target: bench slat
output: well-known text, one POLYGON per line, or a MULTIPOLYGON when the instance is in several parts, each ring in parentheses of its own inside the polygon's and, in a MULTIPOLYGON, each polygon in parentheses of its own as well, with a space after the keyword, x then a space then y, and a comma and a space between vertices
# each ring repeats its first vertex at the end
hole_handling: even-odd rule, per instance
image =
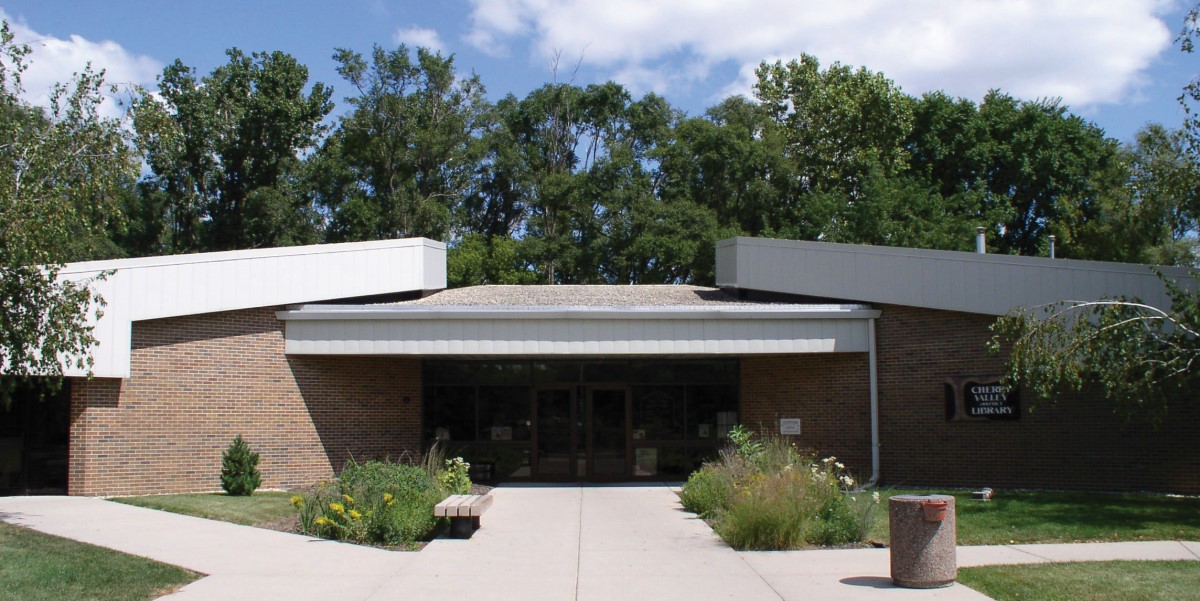
POLYGON ((434 517, 480 517, 493 502, 492 495, 451 495, 434 507, 434 517))

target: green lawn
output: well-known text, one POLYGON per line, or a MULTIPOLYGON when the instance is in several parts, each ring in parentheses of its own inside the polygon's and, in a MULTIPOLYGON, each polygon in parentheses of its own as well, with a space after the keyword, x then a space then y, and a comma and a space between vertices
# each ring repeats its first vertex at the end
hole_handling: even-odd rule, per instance
POLYGON ((0 522, 0 599, 41 600, 145 600, 159 597, 197 579, 199 575, 184 569, 94 546, 48 535, 0 522))
MULTIPOLYGON (((1200 499, 1170 497, 1162 495, 1035 492, 999 492, 991 502, 971 501, 969 491, 932 491, 938 494, 953 494, 956 498, 958 544, 966 545, 1066 542, 1159 540, 1200 540, 1200 499)), ((929 494, 931 491, 891 490, 883 494, 880 505, 874 512, 870 538, 882 542, 888 541, 887 497, 899 494, 929 494)))
POLYGON ((1117 561, 1113 562, 1091 562, 996 566, 958 569, 958 581, 999 601, 1036 599, 1040 601, 1071 601, 1082 599, 1097 601, 1134 601, 1195 599, 1200 589, 1200 561, 1117 561))
POLYGON ((1171 497, 1161 494, 1117 494, 1026 492, 998 492, 995 499, 985 502, 971 500, 971 493, 963 491, 905 491, 894 489, 884 494, 872 517, 871 540, 888 541, 888 497, 897 494, 953 494, 958 527, 959 545, 1006 545, 1010 543, 1181 540, 1200 541, 1200 499, 1171 497))
POLYGON ((268 526, 294 517, 298 514, 288 500, 294 493, 285 492, 261 491, 249 496, 230 496, 223 493, 204 493, 161 495, 115 498, 109 500, 137 506, 246 525, 259 526, 268 526))

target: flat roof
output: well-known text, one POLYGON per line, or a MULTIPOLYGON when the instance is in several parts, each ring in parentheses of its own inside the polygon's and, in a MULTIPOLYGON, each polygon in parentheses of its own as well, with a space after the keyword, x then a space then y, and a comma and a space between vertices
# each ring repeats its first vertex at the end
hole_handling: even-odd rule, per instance
POLYGON ((592 307, 641 306, 702 306, 727 305, 750 306, 787 303, 755 301, 740 299, 737 295, 721 289, 687 285, 484 285, 439 291, 423 298, 388 304, 395 306, 511 306, 532 307, 555 306, 592 307))
POLYGON ((720 289, 691 286, 534 285, 530 286, 479 286, 438 292, 417 300, 366 305, 306 304, 276 313, 286 323, 286 350, 288 354, 465 356, 619 355, 664 355, 683 356, 821 352, 866 352, 869 320, 879 316, 879 311, 862 304, 807 304, 746 300, 720 289))

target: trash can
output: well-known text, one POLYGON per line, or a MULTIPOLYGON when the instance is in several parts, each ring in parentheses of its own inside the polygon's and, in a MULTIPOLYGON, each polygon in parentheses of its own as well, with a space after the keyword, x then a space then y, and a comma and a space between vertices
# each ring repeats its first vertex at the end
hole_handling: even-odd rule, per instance
POLYGON ((957 578, 955 498, 948 495, 899 495, 889 498, 891 576, 895 585, 907 588, 937 588, 951 585, 957 578))

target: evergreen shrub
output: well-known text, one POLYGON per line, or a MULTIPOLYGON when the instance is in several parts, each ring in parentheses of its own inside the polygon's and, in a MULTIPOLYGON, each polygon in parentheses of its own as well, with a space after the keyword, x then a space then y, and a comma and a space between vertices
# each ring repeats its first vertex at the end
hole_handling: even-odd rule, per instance
POLYGON ((261 478, 258 470, 259 454, 251 451, 249 446, 239 433, 223 454, 222 460, 221 481, 223 491, 232 496, 250 496, 261 484, 261 478))

